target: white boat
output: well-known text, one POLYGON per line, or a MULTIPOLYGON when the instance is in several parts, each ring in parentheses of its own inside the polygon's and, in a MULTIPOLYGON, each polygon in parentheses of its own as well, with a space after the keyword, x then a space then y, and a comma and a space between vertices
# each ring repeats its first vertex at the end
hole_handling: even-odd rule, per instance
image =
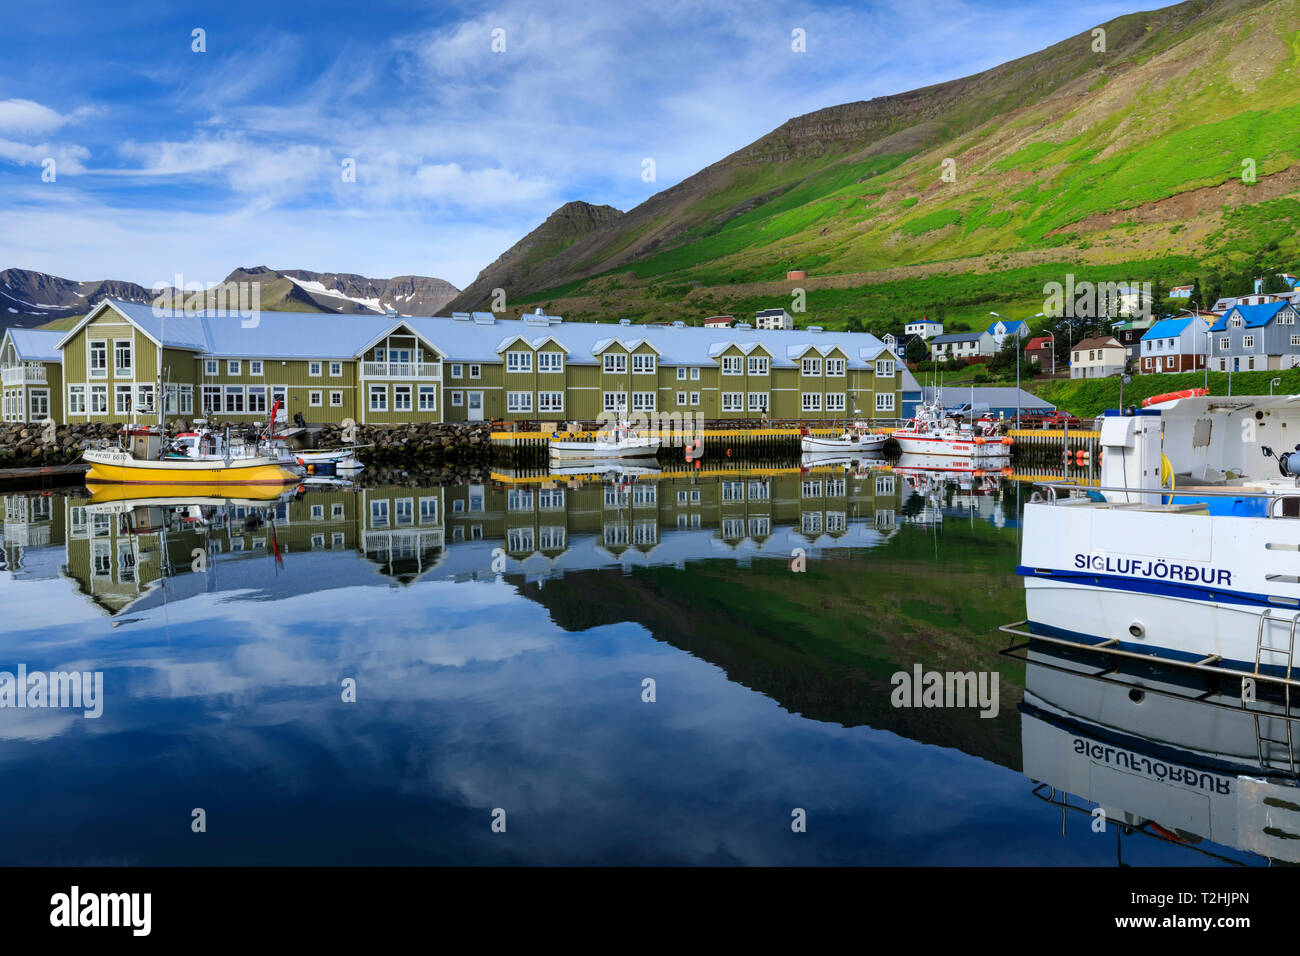
POLYGON ((1293 397, 1244 396, 1227 399, 1202 396, 1181 399, 1131 414, 1109 413, 1101 420, 1101 485, 1082 496, 1064 497, 1064 489, 1050 488, 1046 497, 1026 505, 1020 568, 1026 587, 1027 631, 1091 645, 1107 642, 1116 649, 1216 668, 1289 677, 1300 630, 1300 457, 1300 452, 1275 454, 1269 442, 1300 435, 1300 403, 1293 397), (1181 482, 1176 473, 1190 466, 1200 477, 1184 472, 1181 482))
POLYGON ((905 454, 941 455, 975 459, 1010 459, 1012 438, 1003 434, 1001 420, 987 418, 972 422, 954 420, 945 414, 942 406, 937 398, 918 407, 916 416, 900 428, 894 430, 891 436, 898 444, 900 451, 905 454))
POLYGON ((624 422, 616 426, 604 428, 586 433, 585 437, 574 439, 551 439, 549 455, 551 462, 602 461, 655 458, 662 443, 660 437, 638 437, 624 422))
POLYGON ((807 453, 827 452, 832 453, 864 453, 881 451, 890 438, 888 433, 871 431, 866 422, 856 422, 850 426, 837 438, 829 438, 810 435, 807 428, 802 430, 801 441, 801 451, 807 453))
POLYGON ((339 471, 359 471, 365 467, 356 457, 357 447, 330 449, 293 449, 280 438, 266 439, 262 434, 253 439, 250 435, 232 437, 229 441, 219 432, 204 427, 202 423, 196 422, 196 430, 179 433, 169 444, 169 457, 197 460, 223 460, 228 446, 231 460, 272 456, 282 465, 291 467, 295 465, 310 471, 333 469, 339 471))
POLYGON ((611 478, 626 477, 638 477, 659 474, 661 470, 656 462, 644 459, 635 465, 626 460, 608 459, 568 463, 564 462, 556 462, 551 464, 548 470, 549 474, 556 477, 577 477, 602 476, 611 478))

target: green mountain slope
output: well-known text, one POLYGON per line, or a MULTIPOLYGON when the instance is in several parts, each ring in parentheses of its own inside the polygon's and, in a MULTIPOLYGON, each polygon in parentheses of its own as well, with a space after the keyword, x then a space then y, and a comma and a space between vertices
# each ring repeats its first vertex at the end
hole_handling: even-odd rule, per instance
MULTIPOLYGON (((539 304, 573 318, 608 318, 613 313, 653 320, 697 317, 779 304, 797 285, 807 290, 807 320, 837 326, 855 316, 876 327, 928 310, 978 321, 990 308, 1040 310, 1044 282, 1062 281, 1066 272, 1098 281, 1184 281, 1205 270, 1229 274, 1262 256, 1281 269, 1295 257, 1300 132, 1300 1, 1195 0, 1156 11, 1129 15, 1104 23, 1106 50, 1097 52, 1092 31, 972 77, 894 96, 825 109, 797 119, 577 240, 506 287, 511 303, 539 304), (807 280, 785 282, 790 267, 809 271, 807 280)), ((482 307, 483 297, 461 296, 461 307, 482 307)))

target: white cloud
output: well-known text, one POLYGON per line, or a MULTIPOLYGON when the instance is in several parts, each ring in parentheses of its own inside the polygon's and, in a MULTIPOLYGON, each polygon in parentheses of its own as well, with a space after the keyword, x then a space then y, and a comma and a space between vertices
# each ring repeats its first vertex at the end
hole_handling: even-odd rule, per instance
POLYGON ((0 132, 24 134, 44 135, 57 130, 70 123, 80 122, 99 112, 93 108, 84 107, 66 115, 35 101, 15 98, 0 101, 0 132))

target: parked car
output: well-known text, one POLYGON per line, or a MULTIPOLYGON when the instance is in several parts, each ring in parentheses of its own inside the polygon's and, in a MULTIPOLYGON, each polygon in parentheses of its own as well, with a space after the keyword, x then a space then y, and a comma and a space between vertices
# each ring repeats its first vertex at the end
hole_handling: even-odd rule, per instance
POLYGON ((959 420, 963 420, 990 415, 990 406, 986 403, 976 403, 964 402, 946 409, 945 413, 948 417, 959 420))

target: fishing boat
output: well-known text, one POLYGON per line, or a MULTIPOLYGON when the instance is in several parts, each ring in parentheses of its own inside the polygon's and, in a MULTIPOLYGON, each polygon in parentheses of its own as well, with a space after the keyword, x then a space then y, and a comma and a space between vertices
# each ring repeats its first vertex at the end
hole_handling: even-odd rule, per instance
POLYGON ((1300 465, 1300 451, 1275 452, 1271 442, 1300 434, 1300 404, 1295 397, 1240 396, 1236 397, 1183 396, 1143 409, 1111 410, 1101 419, 1101 483, 1084 490, 1049 484, 1026 505, 1019 571, 1025 582, 1027 619, 1015 626, 1028 633, 1088 645, 1106 645, 1117 652, 1159 656, 1191 667, 1291 679, 1300 620, 1300 465))
POLYGON ((655 458, 662 442, 659 437, 642 437, 635 435, 624 421, 615 426, 583 433, 581 437, 574 439, 556 437, 551 440, 549 454, 551 462, 603 461, 655 458))
POLYGON ((252 455, 245 457, 190 457, 180 454, 163 454, 162 426, 132 426, 121 429, 119 445, 86 449, 82 456, 91 466, 85 478, 87 483, 114 483, 164 485, 198 485, 206 487, 224 485, 283 485, 297 480, 297 476, 282 466, 276 455, 252 455))
POLYGON ((287 467, 298 466, 310 473, 361 471, 364 467, 355 454, 363 445, 331 449, 297 449, 292 447, 284 437, 275 435, 271 425, 265 434, 255 428, 250 431, 230 437, 208 428, 205 420, 197 419, 194 430, 180 433, 168 444, 168 455, 180 455, 188 458, 212 460, 227 458, 227 449, 231 458, 259 457, 274 454, 279 462, 287 467))
POLYGON ((915 416, 902 427, 894 430, 891 435, 903 454, 942 455, 973 459, 1010 459, 1013 438, 1002 433, 1002 423, 999 419, 985 418, 972 422, 955 420, 946 415, 937 395, 933 400, 918 406, 915 416))
POLYGON ((808 428, 801 429, 801 451, 807 453, 825 452, 830 453, 864 453, 881 451, 890 438, 889 433, 872 431, 866 422, 854 422, 837 438, 813 436, 808 428))

